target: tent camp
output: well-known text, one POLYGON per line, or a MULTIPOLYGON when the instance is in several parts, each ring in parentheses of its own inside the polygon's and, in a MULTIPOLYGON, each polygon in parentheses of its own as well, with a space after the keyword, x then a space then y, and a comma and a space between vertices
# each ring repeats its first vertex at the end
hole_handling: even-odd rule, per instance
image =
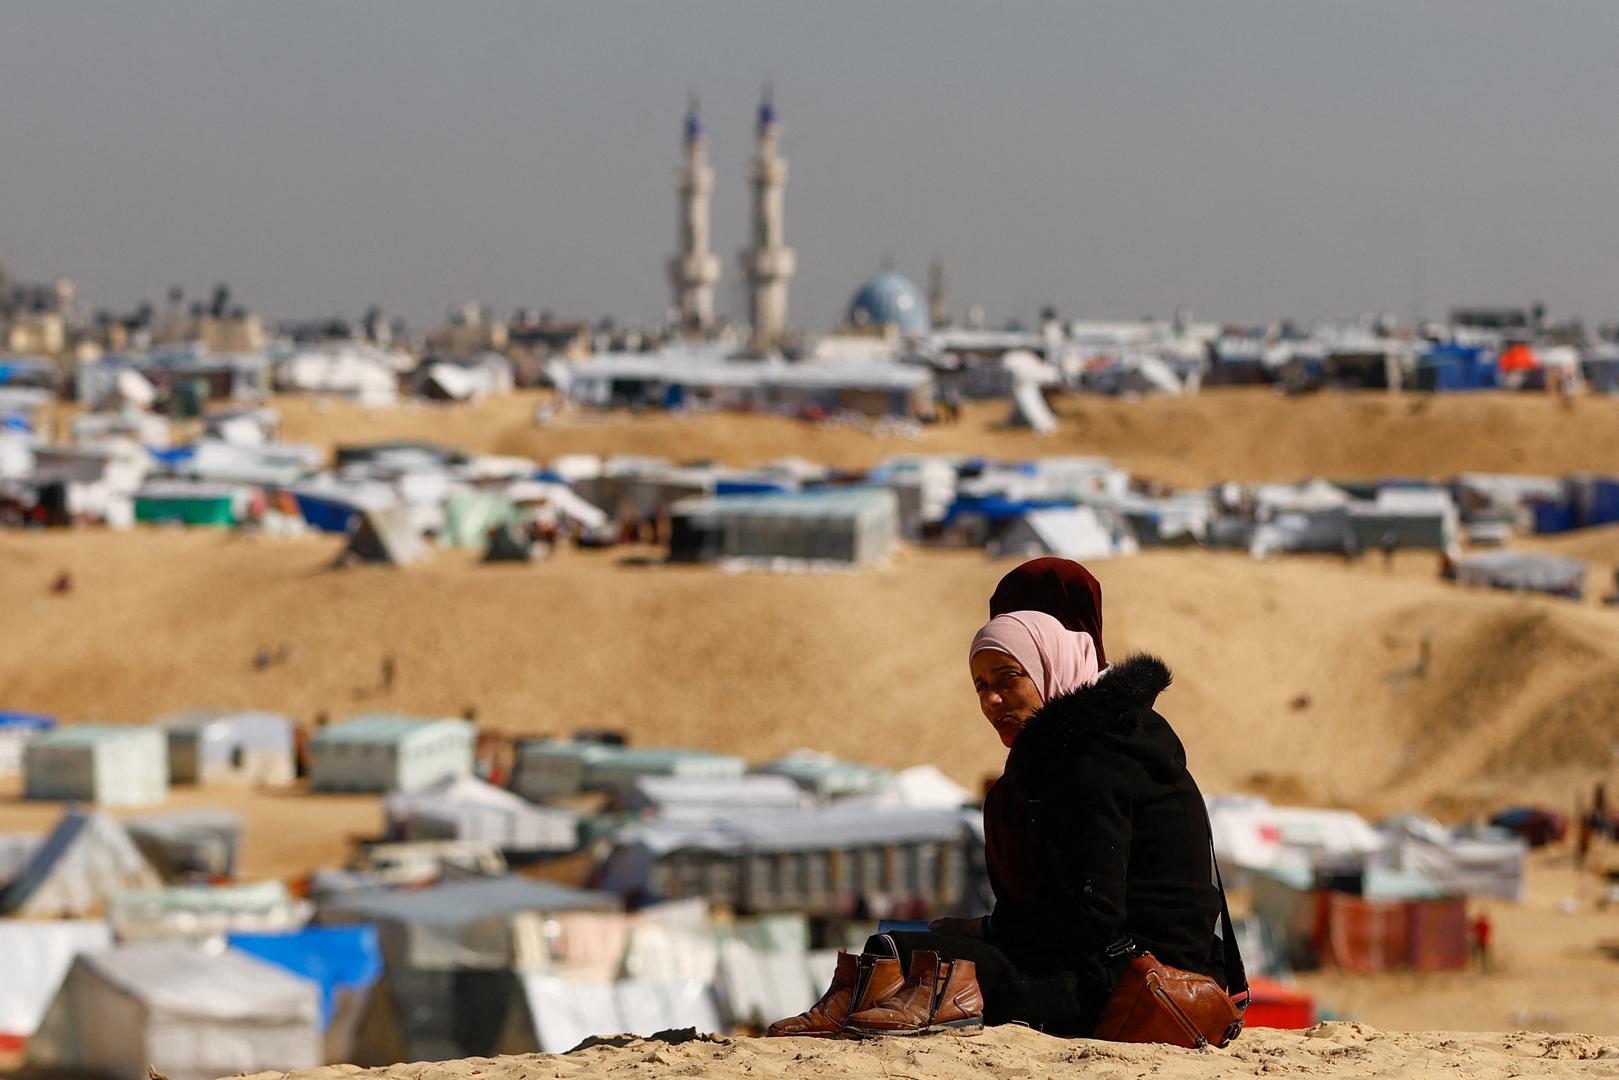
POLYGON ((864 763, 843 761, 823 751, 799 749, 755 769, 757 773, 788 777, 821 802, 828 802, 848 796, 877 793, 885 789, 893 774, 890 770, 864 763))
POLYGON ((75 957, 82 953, 104 950, 112 946, 112 931, 105 922, 85 920, 8 920, 0 920, 0 954, 5 964, 4 992, 0 992, 0 1045, 6 1040, 21 1041, 33 1035, 75 957))
POLYGON ((307 1068, 322 1064, 317 984, 236 950, 205 951, 180 943, 140 942, 77 957, 28 1048, 29 1065, 99 1075, 118 1080, 146 1080, 149 1066, 172 1080, 207 1080, 226 1075, 307 1068))
POLYGON ((235 877, 242 830, 242 817, 235 812, 216 808, 201 808, 153 814, 125 820, 124 825, 130 837, 155 868, 170 882, 196 878, 221 879, 235 877))
POLYGON ((167 734, 170 782, 207 784, 231 782, 273 785, 289 785, 295 777, 294 731, 292 721, 283 715, 260 711, 195 710, 166 717, 156 722, 167 734))
POLYGON ((0 905, 8 915, 26 918, 67 918, 88 916, 104 905, 113 894, 126 889, 161 888, 162 879, 137 848, 122 825, 107 813, 70 811, 65 814, 23 870, 7 889, 0 905))
POLYGON ((82 801, 107 806, 149 805, 165 801, 168 785, 167 743, 162 731, 151 728, 87 725, 76 725, 46 732, 31 740, 25 750, 25 794, 28 798, 82 801))
POLYGON ((374 792, 409 791, 426 787, 447 776, 463 776, 471 773, 475 735, 473 725, 461 719, 432 719, 369 712, 320 729, 309 741, 310 766, 309 781, 311 790, 374 792))
POLYGON ((24 766, 24 750, 28 742, 40 734, 56 727, 56 719, 47 715, 6 710, 0 710, 0 776, 14 776, 22 773, 24 766))
POLYGON ((1380 829, 1389 840, 1391 868, 1429 881, 1446 895, 1489 896, 1516 902, 1523 900, 1528 843, 1523 838, 1508 835, 1497 838, 1460 835, 1430 819, 1414 816, 1403 816, 1384 823, 1380 829))
POLYGON ((1380 855, 1387 847, 1387 839, 1356 813, 1345 810, 1274 806, 1262 798, 1243 796, 1219 796, 1208 798, 1212 837, 1222 867, 1243 871, 1273 871, 1291 868, 1312 868, 1321 864, 1355 863, 1380 855))
POLYGON ((383 801, 386 835, 395 840, 459 840, 484 842, 506 851, 561 852, 572 851, 579 845, 579 815, 565 808, 536 805, 517 795, 472 776, 449 776, 416 791, 391 793, 383 801))

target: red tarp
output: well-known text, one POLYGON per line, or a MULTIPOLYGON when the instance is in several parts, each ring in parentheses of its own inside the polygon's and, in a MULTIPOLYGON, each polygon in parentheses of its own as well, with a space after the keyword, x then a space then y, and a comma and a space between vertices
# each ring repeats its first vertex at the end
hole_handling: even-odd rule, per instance
POLYGON ((1468 927, 1463 899, 1387 902, 1369 901, 1345 893, 1323 892, 1318 894, 1314 940, 1320 964, 1358 973, 1376 973, 1408 968, 1420 971, 1463 970, 1468 958, 1468 927))
POLYGON ((1310 1027, 1315 1021, 1315 1001, 1311 995, 1298 988, 1263 977, 1252 977, 1250 981, 1251 1000, 1244 1017, 1244 1026, 1248 1028, 1268 1028, 1298 1030, 1310 1027))

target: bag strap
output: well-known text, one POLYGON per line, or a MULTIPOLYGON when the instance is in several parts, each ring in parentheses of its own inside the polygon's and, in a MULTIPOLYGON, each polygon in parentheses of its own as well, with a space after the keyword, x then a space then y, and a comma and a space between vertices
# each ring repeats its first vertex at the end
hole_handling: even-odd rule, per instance
POLYGON ((1210 850, 1216 885, 1220 894, 1223 965, 1225 970, 1228 996, 1240 1011, 1245 1011, 1250 1001, 1250 989, 1231 917, 1217 857, 1211 835, 1210 850))

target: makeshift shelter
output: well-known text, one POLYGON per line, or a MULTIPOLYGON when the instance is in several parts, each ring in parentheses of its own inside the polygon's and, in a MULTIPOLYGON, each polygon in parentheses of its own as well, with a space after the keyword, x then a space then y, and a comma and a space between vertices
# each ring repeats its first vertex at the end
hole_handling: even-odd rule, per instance
POLYGON ((519 795, 466 775, 445 777, 419 790, 389 794, 383 802, 387 836, 400 840, 456 840, 484 842, 506 851, 543 852, 569 852, 579 847, 579 815, 565 808, 535 805, 519 795))
POLYGON ((221 885, 183 885, 150 890, 125 890, 113 895, 109 904, 109 917, 121 941, 155 938, 215 939, 229 932, 289 930, 302 926, 314 912, 311 903, 293 898, 281 881, 269 880, 245 884, 221 885))
POLYGON ((260 711, 197 710, 178 714, 156 721, 167 733, 170 783, 195 783, 206 784, 232 782, 271 785, 288 785, 295 779, 294 724, 284 715, 260 711))
POLYGON ((851 807, 809 812, 695 822, 653 822, 629 826, 613 837, 613 848, 601 868, 601 885, 627 895, 670 899, 699 897, 746 912, 798 911, 813 914, 847 913, 861 903, 919 913, 951 911, 966 893, 968 829, 961 810, 851 807))
POLYGON ((3 900, 5 890, 23 871, 43 843, 45 837, 32 833, 0 833, 0 900, 3 900))
POLYGON ((533 540, 525 529, 510 523, 494 528, 489 534, 484 555, 484 562, 532 562, 535 552, 533 540))
POLYGON ((898 503, 893 491, 877 488, 819 489, 800 493, 691 498, 670 507, 671 537, 669 558, 674 561, 761 560, 782 559, 862 565, 878 562, 891 556, 899 539, 898 503))
POLYGON ((385 968, 357 1023, 351 1060, 363 1065, 494 1054, 521 992, 514 966, 520 963, 524 941, 544 941, 539 919, 552 913, 586 910, 615 911, 621 903, 617 897, 513 876, 454 881, 412 891, 371 890, 332 898, 322 906, 321 922, 371 923, 376 926, 385 968))
POLYGON ((863 763, 842 761, 822 751, 799 749, 757 768, 756 773, 788 777, 822 803, 850 796, 875 794, 885 789, 893 775, 891 770, 863 763))
POLYGON ((1038 434, 1051 434, 1057 430, 1057 419, 1044 397, 1039 383, 1031 378, 1014 377, 1012 389, 1012 408, 1006 424, 1011 427, 1027 428, 1038 434))
POLYGON ((1450 552, 1456 550, 1460 519, 1450 493, 1442 488, 1418 488, 1386 487, 1379 489, 1373 501, 1352 501, 1347 505, 1350 542, 1354 551, 1374 551, 1392 546, 1401 549, 1423 549, 1450 552))
MULTIPOLYGON (((365 925, 307 926, 297 931, 278 933, 231 933, 227 939, 229 946, 314 982, 320 989, 319 1020, 322 1031, 329 1031, 339 1012, 366 993, 381 975, 383 966, 375 928, 365 925)), ((328 1060, 348 1060, 344 1055, 327 1053, 328 1060)))
POLYGON ((208 879, 227 879, 235 876, 243 823, 240 814, 224 809, 197 808, 126 819, 124 825, 134 843, 167 881, 180 881, 200 877, 208 879))
POLYGON ((112 1080, 146 1080, 149 1067, 172 1080, 211 1080, 218 1076, 315 1067, 323 1062, 318 1017, 319 990, 313 982, 233 949, 209 953, 181 943, 142 942, 77 957, 28 1048, 28 1064, 45 1068, 104 1075, 112 1080))
POLYGON ((55 718, 46 715, 8 710, 0 710, 0 776, 13 776, 23 773, 24 749, 29 742, 41 733, 54 729, 57 725, 55 718))
POLYGON ((430 552, 408 509, 401 506, 363 508, 358 511, 354 528, 342 558, 393 565, 405 565, 426 559, 430 552))
POLYGON ((25 748, 25 794, 26 798, 82 801, 105 806, 134 806, 161 803, 167 797, 168 773, 166 739, 159 729, 128 726, 75 725, 48 731, 31 740, 25 748))
POLYGON ((1001 557, 1015 556, 1025 558, 1052 556, 1082 561, 1136 554, 1138 549, 1136 538, 1130 528, 1118 514, 1098 507, 1079 506, 1031 509, 1014 519, 991 545, 991 553, 1001 557))
POLYGON ((1255 523, 1249 549, 1256 558, 1275 552, 1304 551, 1343 552, 1350 542, 1348 516, 1349 494, 1324 480, 1314 480, 1298 485, 1262 485, 1254 493, 1255 523))
POLYGON ((146 482, 134 495, 134 517, 137 522, 172 522, 187 525, 203 525, 231 528, 245 516, 248 493, 246 489, 232 485, 173 480, 153 480, 146 482))
POLYGON ((1208 799, 1213 842, 1222 867, 1241 872, 1307 869, 1324 864, 1357 863, 1385 852, 1388 840, 1361 817, 1348 810, 1273 806, 1262 798, 1222 796, 1208 799))
POLYGON ((148 889, 162 887, 161 877, 143 856, 120 823, 105 812, 67 812, 0 899, 0 907, 9 915, 26 918, 66 918, 87 916, 103 906, 112 895, 124 889, 148 889))
POLYGON ((1489 896, 1516 902, 1523 901, 1528 844, 1522 837, 1496 834, 1500 838, 1460 835, 1427 818, 1408 816, 1386 822, 1381 830, 1390 840, 1389 863, 1393 869, 1418 876, 1450 896, 1489 896))
POLYGON ((703 821, 717 818, 804 811, 813 806, 814 799, 788 777, 771 775, 748 775, 739 777, 715 778, 680 776, 643 776, 634 781, 625 799, 625 806, 630 812, 669 821, 703 821))
POLYGON ((1451 562, 1448 575, 1459 584, 1486 587, 1518 592, 1540 592, 1578 600, 1583 594, 1587 565, 1581 560, 1549 554, 1502 550, 1469 555, 1451 562))
POLYGON ((746 771, 746 763, 739 757, 700 750, 681 748, 633 748, 594 742, 555 740, 533 740, 519 744, 511 789, 536 803, 589 790, 611 791, 624 796, 641 777, 658 776, 713 780, 737 779, 746 771))
POLYGON ((460 719, 432 719, 373 713, 361 714, 343 722, 320 729, 309 740, 309 782, 311 790, 376 792, 409 791, 424 788, 443 778, 471 774, 475 734, 473 725, 460 719))
POLYGON ((519 977, 520 994, 499 1040, 499 1054, 566 1053, 590 1037, 626 1033, 648 1036, 662 1031, 689 1028, 703 1033, 725 1031, 712 985, 689 981, 618 980, 611 982, 594 982, 529 971, 519 977))
POLYGON ((22 1042, 34 1034, 76 956, 111 948, 113 932, 105 922, 84 920, 7 920, 0 920, 0 955, 5 965, 4 992, 0 992, 0 1049, 6 1041, 22 1042))

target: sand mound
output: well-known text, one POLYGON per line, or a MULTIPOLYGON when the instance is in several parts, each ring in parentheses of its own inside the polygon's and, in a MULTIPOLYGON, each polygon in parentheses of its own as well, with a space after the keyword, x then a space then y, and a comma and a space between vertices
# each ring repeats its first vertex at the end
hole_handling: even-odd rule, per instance
POLYGON ((535 408, 547 396, 531 391, 467 405, 425 405, 375 410, 299 397, 278 397, 285 439, 325 445, 390 438, 430 439, 468 450, 548 459, 565 452, 662 455, 680 459, 704 458, 745 465, 794 454, 841 467, 865 467, 897 453, 932 452, 1018 457, 1065 454, 1102 454, 1144 477, 1191 487, 1221 481, 1295 480, 1304 477, 1448 476, 1461 471, 1561 473, 1608 469, 1619 456, 1619 401, 1593 397, 1564 408, 1552 395, 1495 393, 1395 398, 1383 393, 1325 393, 1289 400, 1269 389, 1218 389, 1191 397, 1127 401, 1085 396, 1058 401, 1059 431, 1047 437, 1003 427, 1010 408, 1006 402, 969 403, 961 423, 927 428, 920 439, 878 435, 775 417, 719 414, 696 417, 575 414, 545 429, 533 425, 535 408))
MULTIPOLYGON (((637 742, 737 749, 758 761, 804 745, 897 767, 931 761, 970 786, 999 770, 1002 755, 978 713, 964 670, 964 650, 996 579, 1010 566, 975 553, 907 553, 885 571, 807 576, 729 575, 707 569, 637 565, 622 552, 566 553, 538 566, 486 566, 455 552, 408 570, 329 568, 337 540, 280 541, 149 529, 0 537, 0 603, 27 616, 0 624, 0 645, 9 659, 0 692, 8 707, 56 712, 69 719, 138 722, 181 707, 277 708, 305 721, 373 709, 456 715, 473 706, 485 726, 518 734, 564 734, 581 727, 620 726, 637 742), (70 597, 49 597, 47 583, 63 567, 78 584, 70 597), (290 660, 258 671, 254 653, 286 644, 290 660), (397 658, 394 686, 380 685, 383 656, 397 658)), ((1457 813, 1540 796, 1565 801, 1570 768, 1589 776, 1611 767, 1609 712, 1619 697, 1619 648, 1611 611, 1455 588, 1436 581, 1432 559, 1412 553, 1387 574, 1378 566, 1308 558, 1259 563, 1239 554, 1167 550, 1097 566, 1107 591, 1109 654, 1146 649, 1165 657, 1177 676, 1160 705, 1184 737, 1195 771, 1207 789, 1256 788, 1284 798, 1392 810, 1420 807, 1457 813), (1423 637, 1430 637, 1431 663, 1418 671, 1423 637)))
POLYGON ((789 1076, 806 1080, 854 1075, 922 1080, 968 1080, 973 1077, 1046 1077, 1073 1074, 1111 1078, 1152 1076, 1166 1080, 1259 1076, 1288 1073, 1337 1078, 1460 1075, 1486 1080, 1524 1075, 1586 1077, 1619 1075, 1619 1040, 1585 1035, 1414 1033, 1387 1033, 1355 1023, 1324 1023, 1303 1033, 1250 1030, 1228 1049, 1197 1051, 1161 1046, 1123 1045, 1084 1040, 1063 1040, 1015 1027, 992 1028, 977 1036, 843 1041, 703 1038, 670 1033, 669 1040, 609 1039, 570 1053, 399 1065, 370 1070, 339 1066, 281 1074, 259 1074, 252 1080, 332 1080, 367 1077, 407 1080, 528 1080, 540 1076, 578 1080, 640 1080, 700 1076, 715 1080, 763 1080, 789 1076))

